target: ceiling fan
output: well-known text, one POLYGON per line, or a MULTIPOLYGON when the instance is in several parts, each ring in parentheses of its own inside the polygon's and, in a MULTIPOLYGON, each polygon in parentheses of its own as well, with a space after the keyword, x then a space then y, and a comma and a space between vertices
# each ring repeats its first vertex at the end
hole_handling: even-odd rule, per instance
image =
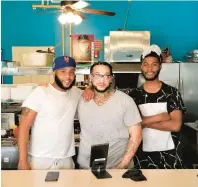
MULTIPOLYGON (((70 37, 70 48, 71 48, 71 23, 74 22, 75 24, 79 24, 82 20, 83 19, 85 19, 84 13, 91 14, 95 14, 108 16, 112 16, 116 15, 115 12, 104 11, 104 10, 89 9, 85 8, 91 5, 87 2, 83 0, 76 1, 72 1, 64 0, 66 1, 61 1, 60 4, 49 4, 49 0, 47 0, 47 4, 44 3, 44 0, 41 0, 41 4, 33 4, 32 7, 34 9, 40 8, 45 9, 59 9, 52 12, 61 12, 63 13, 59 16, 59 20, 62 24, 62 55, 64 55, 64 25, 65 23, 69 23, 70 29, 69 33, 70 37), (73 14, 73 18, 76 17, 73 22, 68 22, 72 16, 70 18, 68 15, 72 13, 73 14), (64 18, 67 16, 68 19, 64 18)), ((71 53, 71 49, 70 49, 70 53, 71 53)), ((50 13, 49 11, 48 13, 50 13)))
POLYGON ((66 1, 61 1, 59 5, 51 4, 52 5, 47 4, 49 5, 44 4, 44 1, 42 1, 42 4, 33 4, 32 7, 34 9, 38 8, 42 8, 47 9, 47 8, 56 9, 61 9, 59 10, 52 11, 55 12, 59 11, 65 14, 69 12, 80 15, 83 18, 85 18, 82 13, 95 14, 103 15, 108 16, 113 16, 116 14, 113 12, 106 11, 102 10, 90 9, 85 8, 91 5, 91 4, 83 0, 75 1, 70 1, 64 0, 66 1))

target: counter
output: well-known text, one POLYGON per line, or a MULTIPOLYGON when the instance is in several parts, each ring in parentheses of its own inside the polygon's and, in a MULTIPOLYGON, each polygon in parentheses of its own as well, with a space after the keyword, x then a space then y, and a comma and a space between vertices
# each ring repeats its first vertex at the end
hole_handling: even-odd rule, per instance
POLYGON ((48 171, 44 170, 32 170, 27 171, 23 170, 17 171, 2 171, 2 183, 2 187, 130 187, 134 186, 141 187, 198 187, 198 169, 192 170, 142 170, 143 174, 147 177, 147 181, 139 182, 132 181, 131 179, 126 179, 122 178, 123 173, 127 170, 107 170, 113 177, 109 179, 98 179, 92 174, 90 170, 60 170, 59 180, 56 182, 45 182, 45 177, 48 171))

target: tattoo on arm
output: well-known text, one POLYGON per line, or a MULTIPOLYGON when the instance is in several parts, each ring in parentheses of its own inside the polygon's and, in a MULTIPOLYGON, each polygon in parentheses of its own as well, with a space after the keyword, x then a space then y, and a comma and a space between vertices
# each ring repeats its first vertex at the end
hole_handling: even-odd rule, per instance
POLYGON ((125 153, 122 160, 121 161, 117 167, 118 168, 122 168, 123 170, 123 168, 127 169, 128 165, 130 164, 131 160, 134 156, 138 148, 139 144, 135 143, 133 140, 129 140, 125 153))
POLYGON ((131 139, 130 138, 125 152, 125 158, 126 156, 127 160, 130 160, 135 154, 139 146, 139 144, 135 142, 131 139))
POLYGON ((21 115, 25 116, 29 116, 28 115, 32 110, 26 107, 23 107, 22 110, 22 114, 21 115))

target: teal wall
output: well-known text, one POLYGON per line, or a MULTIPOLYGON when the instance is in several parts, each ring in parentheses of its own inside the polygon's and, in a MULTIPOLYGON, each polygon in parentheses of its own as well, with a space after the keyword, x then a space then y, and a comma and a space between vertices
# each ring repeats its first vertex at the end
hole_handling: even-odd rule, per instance
MULTIPOLYGON (((126 27, 127 30, 149 30, 151 33, 151 43, 158 44, 162 49, 167 45, 171 47, 171 52, 175 60, 181 60, 185 53, 198 47, 198 2, 192 1, 191 2, 187 1, 166 1, 162 2, 158 1, 132 1, 131 3, 130 10, 126 27)), ((61 26, 57 19, 59 14, 60 13, 46 13, 50 10, 32 10, 31 5, 41 3, 34 1, 30 2, 24 1, 3 1, 1 7, 1 34, 1 48, 4 49, 4 59, 11 59, 12 56, 11 51, 11 46, 34 46, 57 45, 61 40, 61 26)), ((114 11, 116 12, 116 17, 111 17, 85 14, 86 18, 79 26, 73 26, 72 31, 73 33, 82 34, 80 33, 94 34, 96 40, 104 39, 104 36, 109 35, 109 31, 117 30, 119 28, 123 28, 128 4, 127 1, 91 1, 92 5, 88 8, 94 8, 103 10, 114 11)), ((68 29, 66 29, 66 33, 65 40, 66 44, 65 49, 66 54, 69 54, 69 42, 68 29)), ((57 56, 61 54, 61 46, 59 46, 56 51, 57 56)), ((100 60, 103 60, 103 51, 101 54, 100 60)))

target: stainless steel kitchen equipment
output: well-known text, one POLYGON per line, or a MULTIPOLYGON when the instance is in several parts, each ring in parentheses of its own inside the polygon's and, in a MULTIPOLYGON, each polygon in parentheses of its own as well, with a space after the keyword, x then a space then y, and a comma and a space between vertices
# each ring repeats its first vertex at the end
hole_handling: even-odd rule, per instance
POLYGON ((192 50, 192 51, 187 53, 184 58, 185 61, 191 62, 198 63, 198 49, 194 50, 192 50))
POLYGON ((1 169, 4 170, 10 170, 8 169, 12 170, 17 169, 18 161, 19 157, 18 156, 18 147, 15 145, 14 145, 16 141, 16 139, 12 138, 8 138, 6 139, 1 139, 1 169))
POLYGON ((21 112, 21 103, 2 103, 1 106, 1 130, 7 130, 11 129, 13 125, 18 125, 19 121, 19 116, 18 116, 21 112))
POLYGON ((13 125, 15 124, 15 113, 1 113, 1 130, 9 130, 12 126, 13 125))
POLYGON ((187 113, 185 115, 185 122, 193 122, 197 120, 198 118, 198 64, 196 63, 180 63, 180 91, 185 105, 187 109, 187 113))
POLYGON ((192 165, 194 169, 197 169, 198 167, 198 124, 195 120, 195 122, 185 123, 185 124, 182 129, 183 139, 184 144, 183 147, 183 156, 186 163, 192 165))
POLYGON ((110 37, 109 36, 105 36, 104 39, 104 59, 106 62, 110 62, 110 37))
POLYGON ((117 62, 121 63, 125 62, 129 63, 140 62, 140 57, 142 52, 145 47, 150 45, 150 32, 148 31, 110 31, 110 33, 109 38, 105 36, 105 48, 104 53, 105 61, 110 63, 117 62))
POLYGON ((194 122, 187 122, 189 123, 185 123, 185 125, 191 128, 194 133, 190 135, 192 136, 188 138, 191 138, 189 140, 195 139, 194 140, 196 141, 191 142, 191 145, 195 145, 194 148, 196 151, 197 156, 198 154, 198 123, 194 122))

